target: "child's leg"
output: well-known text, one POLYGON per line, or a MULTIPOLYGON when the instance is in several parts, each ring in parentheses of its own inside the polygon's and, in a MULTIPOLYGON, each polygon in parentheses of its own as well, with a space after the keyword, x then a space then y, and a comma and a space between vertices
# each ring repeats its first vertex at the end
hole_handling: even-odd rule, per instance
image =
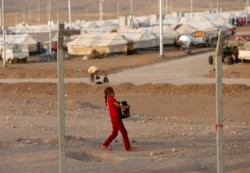
POLYGON ((111 118, 112 126, 112 132, 108 138, 106 139, 102 145, 106 147, 109 146, 110 143, 115 139, 118 134, 118 125, 117 120, 112 120, 111 118))
POLYGON ((125 149, 128 150, 130 149, 130 142, 127 134, 127 130, 126 130, 122 121, 122 119, 119 124, 119 128, 118 126, 120 132, 121 132, 124 144, 125 149))

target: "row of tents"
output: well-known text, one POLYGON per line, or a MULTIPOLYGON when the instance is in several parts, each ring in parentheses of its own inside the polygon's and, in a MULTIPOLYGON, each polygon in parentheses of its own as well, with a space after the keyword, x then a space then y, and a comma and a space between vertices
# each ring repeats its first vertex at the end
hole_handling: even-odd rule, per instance
MULTIPOLYGON (((71 30, 77 30, 81 31, 79 35, 65 36, 64 41, 69 54, 74 55, 89 55, 94 52, 98 52, 101 54, 106 54, 122 52, 126 52, 132 49, 136 49, 158 47, 160 34, 159 21, 158 15, 149 15, 151 16, 134 17, 133 26, 125 26, 120 24, 120 20, 105 20, 101 22, 99 21, 76 21, 71 24, 71 30)), ((217 37, 218 30, 221 29, 230 31, 233 28, 237 27, 232 21, 238 18, 243 18, 248 22, 248 13, 245 11, 236 11, 234 12, 225 12, 209 14, 207 13, 193 13, 192 16, 189 12, 184 16, 165 15, 163 22, 163 43, 167 45, 173 44, 174 40, 182 35, 190 35, 196 31, 202 31, 207 33, 207 37, 212 38, 217 37)), ((44 46, 48 46, 50 41, 55 42, 57 41, 58 24, 50 25, 33 25, 21 24, 13 27, 8 27, 7 31, 6 44, 9 45, 28 45, 29 51, 34 52, 40 49, 36 46, 38 42, 44 46), (49 38, 49 33, 51 33, 51 38, 49 38)), ((69 29, 69 23, 65 23, 65 29, 69 29)), ((0 48, 3 43, 3 38, 0 38, 0 48)))

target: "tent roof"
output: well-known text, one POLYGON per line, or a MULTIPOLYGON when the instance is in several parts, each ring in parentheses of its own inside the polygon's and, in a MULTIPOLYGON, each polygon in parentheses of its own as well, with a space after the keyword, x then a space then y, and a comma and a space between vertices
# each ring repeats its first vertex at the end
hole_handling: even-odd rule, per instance
MULTIPOLYGON (((163 35, 167 37, 176 37, 180 34, 178 32, 169 26, 165 25, 163 25, 163 35)), ((160 32, 160 27, 158 26, 154 26, 153 25, 152 30, 159 38, 160 32)))
POLYGON ((72 41, 67 44, 69 46, 106 46, 113 45, 126 44, 127 42, 127 41, 123 39, 121 35, 118 33, 87 33, 79 35, 76 39, 72 41))
POLYGON ((209 21, 203 21, 199 22, 191 22, 188 24, 197 30, 202 31, 215 31, 219 29, 215 27, 215 25, 209 21))
POLYGON ((124 30, 120 29, 119 32, 128 40, 139 41, 144 40, 148 40, 155 39, 157 37, 155 33, 151 30, 153 29, 149 27, 140 27, 142 28, 134 29, 122 29, 124 30))
POLYGON ((178 26, 175 30, 181 35, 186 35, 191 34, 195 31, 197 30, 191 26, 187 24, 182 24, 178 26))
MULTIPOLYGON (((12 45, 16 44, 27 45, 33 44, 37 44, 38 43, 34 40, 36 39, 31 38, 33 37, 28 34, 21 34, 19 35, 6 35, 6 43, 8 44, 12 44, 12 45)), ((0 44, 4 43, 3 42, 3 37, 0 37, 0 44)))

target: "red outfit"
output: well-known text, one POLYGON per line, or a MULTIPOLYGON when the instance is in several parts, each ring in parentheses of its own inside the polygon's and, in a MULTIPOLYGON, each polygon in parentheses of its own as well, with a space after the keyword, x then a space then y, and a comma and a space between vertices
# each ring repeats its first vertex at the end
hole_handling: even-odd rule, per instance
POLYGON ((122 135, 123 140, 125 149, 127 150, 130 149, 130 143, 128 138, 127 131, 122 121, 119 117, 118 108, 114 103, 116 101, 114 97, 109 96, 108 98, 107 96, 107 103, 111 120, 112 124, 112 132, 108 138, 107 138, 103 144, 103 146, 107 146, 106 147, 116 138, 118 134, 118 129, 122 135))

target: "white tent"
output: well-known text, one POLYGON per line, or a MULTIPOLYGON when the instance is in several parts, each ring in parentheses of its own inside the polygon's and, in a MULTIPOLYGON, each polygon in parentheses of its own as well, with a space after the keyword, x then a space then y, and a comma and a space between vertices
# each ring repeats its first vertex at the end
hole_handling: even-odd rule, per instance
POLYGON ((166 15, 163 21, 163 24, 166 25, 166 24, 169 25, 175 25, 179 24, 180 20, 180 18, 179 17, 175 17, 167 15, 166 15))
POLYGON ((84 21, 80 23, 79 24, 79 25, 81 29, 92 28, 99 28, 100 27, 97 21, 85 21, 87 22, 84 21))
MULTIPOLYGON (((22 34, 18 35, 6 35, 5 42, 7 46, 5 47, 9 48, 16 47, 14 48, 24 49, 22 48, 28 49, 29 52, 37 52, 37 43, 35 39, 33 39, 31 35, 27 34, 22 34)), ((0 37, 0 46, 2 50, 3 44, 3 37, 0 37)))
POLYGON ((127 52, 127 41, 123 39, 121 35, 118 33, 87 33, 79 35, 75 40, 74 40, 68 43, 67 45, 68 49, 68 53, 72 55, 90 55, 94 52, 96 52, 99 54, 107 54, 114 53, 127 52))
POLYGON ((218 31, 218 29, 212 22, 208 21, 202 21, 198 22, 189 22, 189 25, 193 28, 195 28, 197 30, 206 32, 207 31, 218 31))
MULTIPOLYGON (((163 44, 166 45, 172 45, 175 39, 178 38, 179 34, 179 33, 172 28, 166 25, 163 25, 163 44)), ((152 29, 152 31, 156 34, 159 39, 160 37, 160 27, 158 26, 153 26, 152 29)))
POLYGON ((139 17, 135 17, 133 21, 134 25, 137 26, 142 27, 140 26, 147 27, 145 26, 150 26, 150 17, 148 16, 137 16, 139 17))
POLYGON ((227 20, 225 18, 220 15, 223 13, 204 13, 204 15, 203 13, 204 17, 210 21, 217 20, 227 20))
POLYGON ((153 29, 149 28, 145 27, 146 28, 130 29, 120 29, 119 31, 126 39, 134 42, 134 49, 149 48, 155 47, 159 46, 159 42, 157 36, 152 30, 153 29))
POLYGON ((180 35, 189 35, 196 31, 198 29, 196 29, 191 26, 187 24, 182 24, 178 25, 175 29, 179 34, 180 35))
POLYGON ((88 33, 107 33, 115 31, 115 33, 118 29, 118 26, 104 26, 102 27, 90 28, 86 28, 81 30, 81 33, 85 33, 83 32, 88 33))
POLYGON ((234 13, 230 12, 224 12, 220 14, 225 20, 231 23, 232 23, 232 19, 236 19, 237 17, 234 13))
POLYGON ((216 28, 221 29, 227 30, 235 27, 231 24, 223 20, 215 20, 211 22, 213 23, 213 24, 216 28))
POLYGON ((180 24, 189 24, 191 22, 198 22, 203 21, 207 21, 209 20, 202 15, 203 14, 198 14, 191 16, 191 14, 188 15, 180 18, 179 23, 180 24))
POLYGON ((17 34, 24 34, 28 33, 28 26, 26 25, 20 25, 22 24, 18 25, 14 27, 9 27, 9 30, 12 32, 10 33, 17 34))

